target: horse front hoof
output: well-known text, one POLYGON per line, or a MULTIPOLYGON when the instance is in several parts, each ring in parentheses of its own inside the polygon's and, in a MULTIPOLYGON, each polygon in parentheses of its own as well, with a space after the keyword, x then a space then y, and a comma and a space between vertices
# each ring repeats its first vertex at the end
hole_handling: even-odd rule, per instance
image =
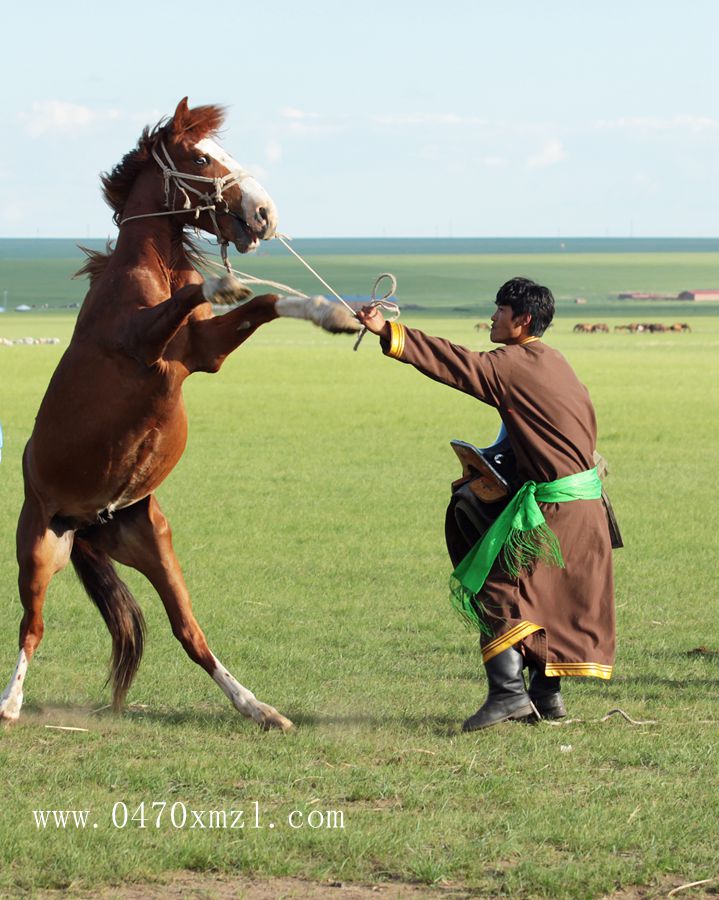
POLYGON ((350 334, 355 334, 362 330, 362 326, 356 318, 345 309, 338 305, 326 313, 321 323, 321 327, 328 332, 335 334, 339 333, 350 334))
POLYGON ((239 303, 252 295, 252 291, 235 277, 229 274, 218 278, 209 278, 205 280, 202 290, 205 299, 217 305, 233 305, 239 303))

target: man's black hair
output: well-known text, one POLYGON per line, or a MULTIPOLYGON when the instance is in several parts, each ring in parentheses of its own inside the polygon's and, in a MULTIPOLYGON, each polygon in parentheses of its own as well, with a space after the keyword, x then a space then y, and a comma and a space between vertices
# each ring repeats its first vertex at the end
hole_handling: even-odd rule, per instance
POLYGON ((515 277, 501 286, 497 293, 496 300, 496 306, 511 306, 514 318, 528 313, 532 315, 529 327, 529 335, 538 337, 542 335, 553 319, 555 308, 554 297, 549 289, 529 279, 521 277, 515 277))

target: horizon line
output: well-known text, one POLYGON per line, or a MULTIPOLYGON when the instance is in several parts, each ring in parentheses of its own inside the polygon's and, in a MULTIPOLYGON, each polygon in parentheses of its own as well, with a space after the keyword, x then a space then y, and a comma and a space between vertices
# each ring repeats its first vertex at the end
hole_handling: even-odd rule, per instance
MULTIPOLYGON (((442 240, 446 241, 461 240, 550 240, 554 241, 579 240, 718 240, 719 235, 628 235, 624 234, 604 235, 535 235, 529 234, 517 235, 377 235, 294 235, 290 240, 427 240, 431 241, 442 240)), ((117 235, 71 235, 59 236, 37 235, 0 235, 0 240, 96 240, 103 241, 116 239, 117 235)), ((209 236, 205 239, 211 243, 214 239, 209 236)))

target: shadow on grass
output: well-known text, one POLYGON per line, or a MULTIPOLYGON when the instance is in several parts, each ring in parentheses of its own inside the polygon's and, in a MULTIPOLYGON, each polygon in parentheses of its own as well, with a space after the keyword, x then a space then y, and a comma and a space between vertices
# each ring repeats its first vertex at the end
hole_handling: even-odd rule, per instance
POLYGON ((661 677, 651 674, 630 676, 617 681, 617 685, 628 686, 636 685, 654 688, 670 688, 674 690, 692 690, 719 689, 719 670, 716 678, 696 678, 691 676, 684 678, 673 678, 661 677))
MULTIPOLYGON (((24 707, 19 723, 29 726, 43 726, 93 729, 97 724, 122 726, 123 722, 162 724, 171 727, 213 728, 219 731, 236 731, 240 728, 259 731, 252 721, 224 708, 196 708, 174 709, 159 707, 135 707, 131 704, 118 715, 107 707, 95 707, 66 703, 42 704, 30 701, 24 707)), ((353 730, 352 729, 380 730, 395 726, 404 732, 429 733, 442 737, 453 736, 460 731, 461 721, 450 716, 426 714, 408 715, 401 713, 390 715, 357 712, 337 713, 305 712, 289 709, 284 711, 297 728, 353 730)))
POLYGON ((116 724, 120 727, 127 721, 138 722, 145 721, 160 722, 171 725, 181 725, 206 726, 213 722, 222 722, 228 719, 223 710, 207 709, 198 709, 172 710, 164 708, 135 708, 131 705, 119 713, 114 713, 109 706, 95 706, 67 703, 39 703, 35 701, 28 701, 24 705, 18 724, 59 727, 78 727, 91 728, 99 723, 107 724, 116 724))
POLYGON ((385 729, 395 724, 403 730, 413 732, 429 732, 439 736, 451 736, 459 732, 462 723, 455 717, 428 714, 408 715, 404 714, 386 715, 363 713, 330 714, 316 713, 299 713, 290 716, 296 725, 315 728, 336 727, 345 729, 362 727, 374 730, 385 729))

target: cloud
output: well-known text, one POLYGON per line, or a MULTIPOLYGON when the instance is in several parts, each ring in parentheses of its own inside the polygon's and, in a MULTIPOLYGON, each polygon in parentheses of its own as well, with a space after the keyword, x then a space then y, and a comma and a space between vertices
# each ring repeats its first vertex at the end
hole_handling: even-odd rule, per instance
POLYGON ((33 222, 36 209, 32 202, 28 200, 18 200, 2 197, 3 201, 0 205, 0 225, 14 228, 19 224, 25 226, 28 221, 33 222))
POLYGON ((671 131, 678 130, 686 132, 701 132, 719 129, 719 120, 707 116, 677 115, 669 118, 653 117, 622 117, 612 120, 597 120, 593 126, 598 130, 660 131, 671 131))
POLYGON ((23 122, 28 133, 33 136, 38 136, 49 133, 66 133, 84 129, 98 123, 116 120, 120 118, 120 112, 115 109, 93 109, 89 107, 63 101, 54 100, 34 101, 30 112, 19 113, 18 117, 23 122))
POLYGON ((268 172, 266 168, 260 163, 255 163, 251 162, 246 166, 246 171, 255 179, 262 184, 267 180, 268 172))
POLYGON ((282 158, 282 144, 278 141, 268 141, 264 151, 268 162, 279 162, 282 158))
POLYGON ((554 138, 547 141, 538 153, 528 158, 526 164, 528 168, 543 168, 555 165, 563 161, 568 157, 562 143, 559 139, 554 138))
POLYGON ((372 115, 371 119, 375 124, 391 126, 409 126, 444 125, 455 126, 478 125, 488 125, 487 120, 481 117, 473 115, 459 115, 455 113, 409 113, 391 114, 372 115))
POLYGON ((480 165, 490 168, 499 168, 507 166, 509 162, 505 157, 488 155, 486 156, 479 157, 478 161, 480 165))
POLYGON ((631 177, 631 182, 640 194, 656 195, 659 191, 659 186, 656 180, 648 175, 644 172, 637 172, 631 177))
POLYGON ((293 136, 306 136, 315 137, 332 134, 345 129, 347 125, 348 116, 330 117, 320 113, 301 110, 293 107, 286 107, 280 110, 280 116, 287 121, 282 127, 284 133, 293 136))
POLYGON ((285 107, 280 110, 280 114, 283 118, 295 120, 317 119, 321 117, 319 113, 305 111, 291 107, 285 107))

